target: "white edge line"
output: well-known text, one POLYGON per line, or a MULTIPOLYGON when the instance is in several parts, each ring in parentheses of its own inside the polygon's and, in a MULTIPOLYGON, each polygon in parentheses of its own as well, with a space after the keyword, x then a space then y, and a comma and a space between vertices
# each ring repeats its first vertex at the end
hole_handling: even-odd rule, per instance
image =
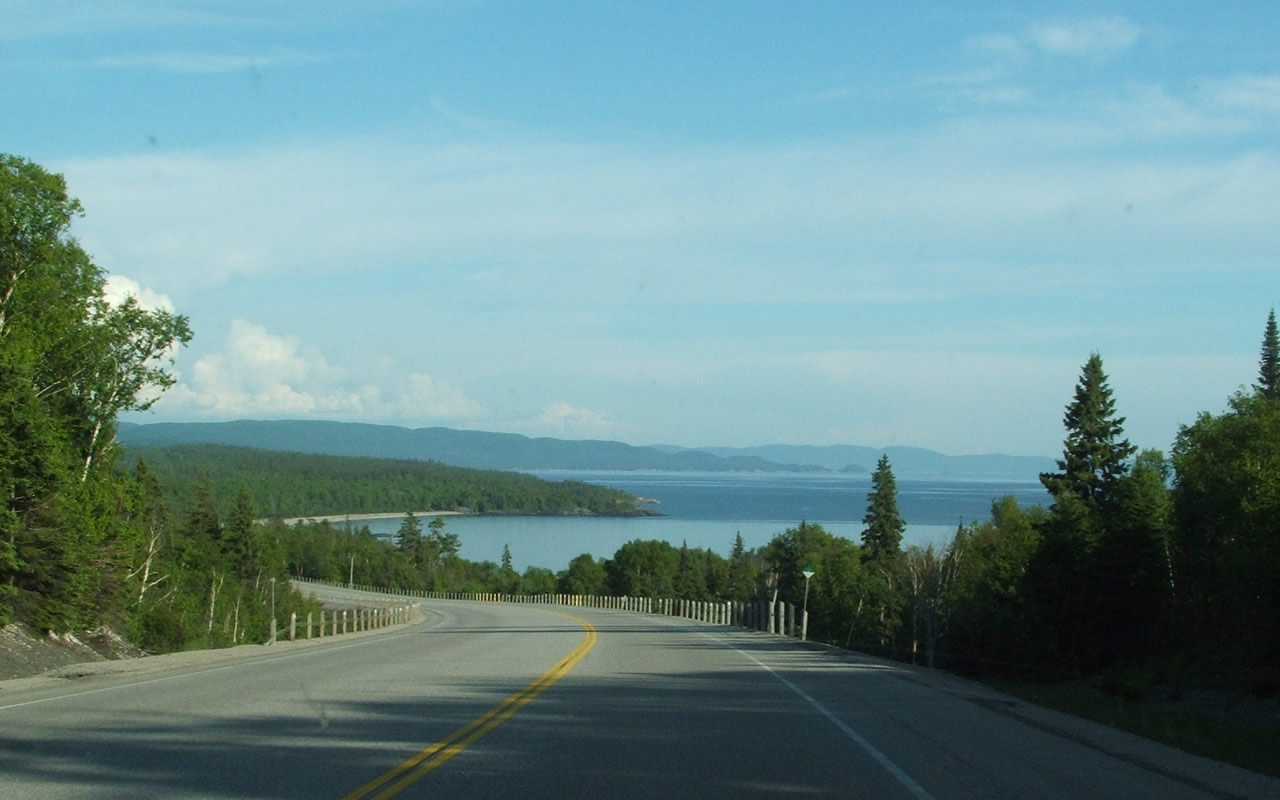
POLYGON ((883 753, 851 727, 815 699, 785 677, 749 653, 709 634, 702 633, 708 638, 748 659, 767 672, 813 707, 851 740, 859 746, 898 781, 906 789, 920 800, 935 800, 933 796, 883 753))

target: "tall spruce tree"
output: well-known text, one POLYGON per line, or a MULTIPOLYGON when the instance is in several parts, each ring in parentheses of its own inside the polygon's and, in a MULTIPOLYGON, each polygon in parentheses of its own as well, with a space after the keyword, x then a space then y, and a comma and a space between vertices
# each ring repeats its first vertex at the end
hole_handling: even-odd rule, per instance
POLYGON ((1036 641, 1029 643, 1028 652, 1036 652, 1045 665, 1065 672, 1093 671, 1109 663, 1116 655, 1106 636, 1109 621, 1118 613, 1107 596, 1114 588, 1107 583, 1118 565, 1101 563, 1117 554, 1119 548, 1098 548, 1118 515, 1118 487, 1129 470, 1128 459, 1136 450, 1123 436, 1124 418, 1115 416, 1115 405, 1100 356, 1093 352, 1085 364, 1072 401, 1067 406, 1063 421, 1067 432, 1062 458, 1057 461, 1060 472, 1041 474, 1040 479, 1054 500, 1048 516, 1040 526, 1042 538, 1028 569, 1025 582, 1037 627, 1036 641))
POLYGON ((1063 421, 1067 431, 1062 458, 1058 460, 1059 473, 1041 473, 1040 480, 1058 504, 1068 497, 1080 500, 1089 511, 1096 511, 1106 505, 1116 482, 1128 469, 1127 460, 1137 449, 1122 437, 1125 418, 1115 416, 1115 405, 1100 356, 1096 351, 1089 357, 1082 370, 1073 401, 1067 406, 1063 421))
POLYGON ((1277 326, 1274 309, 1269 312, 1261 348, 1259 375, 1259 381, 1254 387, 1260 396, 1271 399, 1280 398, 1280 342, 1277 335, 1277 326))
POLYGON ((241 486, 234 506, 227 520, 220 542, 222 552, 237 577, 242 580, 253 578, 258 566, 255 550, 254 531, 256 513, 246 487, 241 486))
POLYGON ((887 455, 882 455, 872 476, 872 489, 868 497, 868 505, 863 521, 866 526, 862 533, 863 556, 866 561, 893 561, 901 554, 900 546, 905 528, 905 523, 898 509, 895 478, 887 455))

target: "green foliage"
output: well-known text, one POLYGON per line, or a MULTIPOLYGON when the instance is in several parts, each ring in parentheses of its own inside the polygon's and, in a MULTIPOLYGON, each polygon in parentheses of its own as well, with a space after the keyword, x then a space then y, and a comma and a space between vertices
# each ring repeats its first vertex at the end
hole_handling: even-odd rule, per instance
POLYGON ((727 599, 742 602, 747 601, 751 596, 757 580, 757 569, 754 561, 747 552, 740 531, 736 536, 729 556, 724 586, 721 594, 727 599))
POLYGON ((1269 312, 1264 332, 1259 365, 1259 380, 1254 389, 1259 395, 1272 400, 1280 398, 1280 338, 1277 333, 1277 326, 1274 309, 1269 312))
POLYGON ((1248 664, 1274 664, 1280 657, 1275 631, 1280 624, 1280 402, 1258 393, 1232 397, 1230 411, 1218 416, 1202 414, 1195 423, 1180 430, 1172 455, 1176 478, 1174 498, 1176 524, 1175 569, 1179 608, 1186 638, 1201 648, 1230 649, 1248 664))
POLYGON ((1136 449, 1123 437, 1124 417, 1115 417, 1115 405, 1099 353, 1092 353, 1084 366, 1072 402, 1067 406, 1063 421, 1067 432, 1063 456, 1058 462, 1060 473, 1042 473, 1041 481, 1057 502, 1071 495, 1079 500, 1091 511, 1101 509, 1107 502, 1115 482, 1127 471, 1127 460, 1136 449))
POLYGON ((618 596, 647 597, 674 597, 676 579, 680 560, 679 551, 668 542, 655 540, 634 540, 623 545, 606 564, 607 587, 610 594, 618 596))
POLYGON ((607 592, 607 574, 604 564, 588 553, 583 553, 570 561, 568 567, 557 576, 557 591, 564 594, 593 596, 600 596, 607 592))
POLYGON ((115 416, 122 410, 146 408, 174 379, 168 368, 173 351, 191 338, 185 318, 160 311, 145 311, 132 299, 111 307, 104 297, 105 276, 69 233, 72 221, 83 213, 80 203, 68 195, 63 179, 24 159, 0 153, 0 421, 0 538, 0 621, 18 617, 39 627, 61 630, 117 616, 125 582, 119 572, 133 534, 127 528, 121 482, 113 473, 115 416))
POLYGON ((528 566, 519 579, 520 592, 529 595, 547 595, 557 593, 557 576, 551 569, 537 566, 528 566))
POLYGON ((1027 577, 1030 564, 1040 545, 1044 511, 1038 507, 1023 509, 1011 495, 993 501, 990 520, 964 527, 959 534, 961 557, 952 587, 954 602, 944 660, 947 666, 973 672, 1009 672, 1030 661, 1027 643, 1034 632, 1029 620, 1027 577))
POLYGON ((710 599, 707 583, 706 565, 705 560, 697 558, 688 548, 687 542, 683 542, 679 552, 679 559, 673 588, 675 597, 680 599, 700 601, 710 599))
POLYGON ((513 594, 520 593, 522 589, 519 574, 514 570, 512 557, 509 545, 504 544, 499 570, 499 583, 497 588, 500 593, 513 594))
POLYGON ((882 455, 872 476, 872 489, 868 497, 868 505, 863 521, 866 526, 862 533, 863 556, 866 560, 885 565, 895 560, 900 553, 900 545, 906 524, 898 510, 895 479, 887 455, 882 455))
POLYGON ((198 483, 205 482, 212 494, 231 500, 243 486, 260 516, 268 518, 411 511, 468 511, 481 513, 633 515, 642 513, 637 499, 625 492, 575 481, 545 481, 526 474, 451 467, 431 461, 394 460, 291 453, 215 445, 177 445, 163 448, 133 447, 127 451, 134 457, 142 457, 162 479, 170 503, 191 495, 198 483))

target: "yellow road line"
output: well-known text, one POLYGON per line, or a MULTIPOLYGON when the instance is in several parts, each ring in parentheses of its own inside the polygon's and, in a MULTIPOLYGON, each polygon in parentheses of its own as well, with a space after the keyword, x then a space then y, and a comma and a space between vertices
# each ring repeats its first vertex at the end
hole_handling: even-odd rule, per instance
POLYGON ((544 691, 565 676, 594 646, 598 637, 596 629, 586 620, 565 614, 583 627, 587 633, 576 648, 563 659, 528 685, 477 718, 378 777, 343 797, 342 800, 383 800, 393 797, 464 750, 477 740, 500 725, 544 691))

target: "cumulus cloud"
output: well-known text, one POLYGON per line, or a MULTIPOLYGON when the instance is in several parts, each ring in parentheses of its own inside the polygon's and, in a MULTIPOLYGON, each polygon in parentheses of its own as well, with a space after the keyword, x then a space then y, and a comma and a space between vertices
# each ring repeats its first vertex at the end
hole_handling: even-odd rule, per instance
POLYGON ((122 275, 108 275, 104 285, 104 298, 111 306, 117 306, 124 302, 128 297, 134 297, 142 308, 150 310, 159 310, 174 313, 174 305, 170 297, 164 294, 142 286, 136 281, 122 275))
POLYGON ((302 344, 297 337, 273 334, 260 324, 234 319, 221 349, 198 358, 191 369, 191 378, 180 383, 164 400, 160 410, 169 413, 194 413, 214 418, 304 416, 377 420, 452 420, 483 412, 483 406, 470 399, 462 389, 420 371, 389 379, 378 372, 359 374, 332 366, 322 352, 302 344))
POLYGON ((623 426, 605 414, 588 408, 574 406, 561 400, 546 407, 536 420, 536 427, 544 431, 572 438, 598 438, 617 435, 622 431, 623 426))

